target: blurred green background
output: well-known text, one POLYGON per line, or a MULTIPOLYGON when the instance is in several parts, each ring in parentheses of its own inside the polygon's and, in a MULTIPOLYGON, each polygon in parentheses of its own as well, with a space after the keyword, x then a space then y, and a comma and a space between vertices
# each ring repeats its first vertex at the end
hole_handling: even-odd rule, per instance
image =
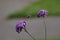
POLYGON ((20 10, 14 11, 16 12, 11 12, 11 14, 7 17, 10 18, 25 18, 29 15, 32 17, 36 17, 36 15, 40 9, 44 9, 48 10, 48 15, 46 16, 60 16, 60 0, 39 0, 30 4, 24 8, 20 10))

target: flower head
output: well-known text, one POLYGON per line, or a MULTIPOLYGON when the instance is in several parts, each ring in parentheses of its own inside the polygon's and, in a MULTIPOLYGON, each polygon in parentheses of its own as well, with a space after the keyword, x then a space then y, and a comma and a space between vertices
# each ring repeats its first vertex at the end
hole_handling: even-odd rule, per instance
POLYGON ((37 17, 39 17, 43 16, 43 17, 49 12, 47 10, 43 10, 43 9, 39 11, 37 15, 37 17))
POLYGON ((26 21, 24 20, 20 20, 16 25, 16 32, 20 33, 22 30, 26 25, 26 21))

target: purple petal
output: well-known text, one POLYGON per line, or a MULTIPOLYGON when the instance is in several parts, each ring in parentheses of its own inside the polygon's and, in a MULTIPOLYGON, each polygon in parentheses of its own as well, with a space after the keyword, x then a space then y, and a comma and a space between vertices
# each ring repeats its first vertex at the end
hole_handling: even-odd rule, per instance
POLYGON ((37 15, 38 16, 44 16, 48 13, 47 10, 40 10, 37 15))
POLYGON ((16 25, 16 32, 20 33, 19 32, 23 29, 21 29, 22 28, 26 25, 26 21, 24 20, 20 20, 16 25), (20 30, 19 29, 20 27, 20 30))

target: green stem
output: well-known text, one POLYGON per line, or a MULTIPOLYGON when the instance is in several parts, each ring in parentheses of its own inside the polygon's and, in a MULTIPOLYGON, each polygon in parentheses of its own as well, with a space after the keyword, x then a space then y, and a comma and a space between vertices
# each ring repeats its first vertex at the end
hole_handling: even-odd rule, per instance
POLYGON ((27 28, 24 28, 25 32, 34 40, 37 40, 32 36, 31 35, 26 29, 27 28))
POLYGON ((45 17, 43 17, 43 20, 45 28, 45 40, 47 39, 47 30, 45 21, 45 17))

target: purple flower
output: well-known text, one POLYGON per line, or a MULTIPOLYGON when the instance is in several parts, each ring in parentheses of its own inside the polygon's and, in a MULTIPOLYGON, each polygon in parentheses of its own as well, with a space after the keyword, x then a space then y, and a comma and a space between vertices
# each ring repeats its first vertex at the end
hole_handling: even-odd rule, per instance
POLYGON ((26 21, 24 20, 20 20, 16 25, 16 32, 20 33, 22 30, 26 25, 26 21))
POLYGON ((43 10, 43 9, 39 11, 37 15, 37 17, 39 17, 43 16, 43 17, 49 12, 47 10, 43 10))

